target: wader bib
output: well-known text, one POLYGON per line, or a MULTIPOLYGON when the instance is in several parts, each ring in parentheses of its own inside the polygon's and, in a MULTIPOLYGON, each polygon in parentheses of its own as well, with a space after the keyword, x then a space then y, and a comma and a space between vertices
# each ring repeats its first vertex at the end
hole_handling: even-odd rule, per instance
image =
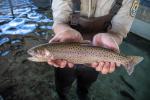
POLYGON ((110 10, 108 14, 103 16, 97 17, 92 17, 88 18, 83 16, 80 16, 80 0, 72 0, 73 4, 73 12, 70 17, 70 21, 69 23, 71 27, 79 31, 79 33, 80 31, 84 39, 88 39, 91 40, 93 36, 97 33, 102 32, 107 32, 108 28, 111 28, 111 21, 113 17, 117 14, 120 9, 122 5, 123 0, 115 0, 115 4, 113 6, 110 10))

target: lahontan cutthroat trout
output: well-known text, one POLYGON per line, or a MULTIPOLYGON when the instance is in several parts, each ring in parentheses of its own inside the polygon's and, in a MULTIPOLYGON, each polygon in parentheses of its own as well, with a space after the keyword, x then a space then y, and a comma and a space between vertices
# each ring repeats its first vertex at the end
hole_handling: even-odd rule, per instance
POLYGON ((62 59, 66 60, 75 64, 90 64, 90 63, 103 61, 114 62, 118 65, 123 65, 124 67, 127 71, 129 75, 131 75, 134 69, 134 66, 141 62, 143 59, 143 57, 137 56, 128 56, 123 54, 117 53, 111 50, 95 46, 91 46, 87 44, 83 43, 75 43, 72 42, 68 43, 51 43, 43 44, 36 46, 32 48, 27 51, 32 57, 27 58, 32 61, 39 62, 47 62, 49 58, 58 59, 62 59))

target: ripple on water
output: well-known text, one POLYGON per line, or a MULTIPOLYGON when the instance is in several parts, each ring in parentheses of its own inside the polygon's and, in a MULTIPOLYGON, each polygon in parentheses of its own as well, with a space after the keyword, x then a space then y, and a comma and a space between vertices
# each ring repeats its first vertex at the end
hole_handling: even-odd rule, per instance
MULTIPOLYGON (((37 29, 42 30, 36 33, 38 33, 44 35, 47 33, 43 31, 51 30, 52 28, 49 23, 53 23, 53 22, 52 18, 49 18, 42 13, 36 12, 37 11, 37 7, 34 6, 30 0, 13 0, 13 2, 12 2, 14 6, 13 9, 15 17, 13 20, 13 18, 10 11, 8 0, 3 0, 0 4, 0 14, 1 12, 0 18, 1 22, 0 23, 0 35, 8 34, 9 35, 25 35, 33 32, 37 29)), ((22 42, 19 40, 12 40, 11 38, 3 37, 1 38, 0 39, 0 45, 3 46, 7 45, 8 41, 10 44, 8 45, 12 45, 11 47, 17 43, 22 42)), ((11 50, 7 48, 4 48, 5 50, 0 51, 0 55, 3 56, 5 56, 11 52, 11 50)), ((1 48, 3 48, 2 46, 1 48)))
POLYGON ((5 37, 1 39, 0 40, 0 45, 1 45, 9 41, 10 41, 10 39, 6 37, 5 37))

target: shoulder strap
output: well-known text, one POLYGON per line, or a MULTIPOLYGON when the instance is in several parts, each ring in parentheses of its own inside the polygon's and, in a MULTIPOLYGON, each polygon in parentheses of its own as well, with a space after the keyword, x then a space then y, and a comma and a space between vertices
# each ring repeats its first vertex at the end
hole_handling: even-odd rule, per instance
POLYGON ((72 0, 73 6, 73 13, 78 12, 80 12, 80 7, 81 3, 80 0, 72 0))
MULTIPOLYGON (((109 13, 110 14, 113 16, 115 16, 118 12, 122 6, 122 4, 123 0, 115 0, 115 4, 114 5, 111 9, 109 13)), ((81 1, 79 0, 72 0, 73 6, 73 13, 78 12, 80 12, 80 7, 81 1)))
POLYGON ((123 0, 115 0, 115 4, 114 5, 111 9, 109 13, 109 15, 110 13, 112 17, 116 15, 122 6, 122 4, 123 0))

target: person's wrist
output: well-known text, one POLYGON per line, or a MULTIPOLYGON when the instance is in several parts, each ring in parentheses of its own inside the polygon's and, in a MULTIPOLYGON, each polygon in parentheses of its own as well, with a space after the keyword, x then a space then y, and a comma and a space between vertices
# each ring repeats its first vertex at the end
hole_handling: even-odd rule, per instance
POLYGON ((54 25, 53 30, 55 34, 59 34, 67 31, 72 29, 70 26, 64 23, 57 23, 59 24, 55 24, 55 27, 54 25))
POLYGON ((62 30, 54 34, 58 35, 66 33, 68 33, 74 29, 64 29, 66 30, 62 30))

